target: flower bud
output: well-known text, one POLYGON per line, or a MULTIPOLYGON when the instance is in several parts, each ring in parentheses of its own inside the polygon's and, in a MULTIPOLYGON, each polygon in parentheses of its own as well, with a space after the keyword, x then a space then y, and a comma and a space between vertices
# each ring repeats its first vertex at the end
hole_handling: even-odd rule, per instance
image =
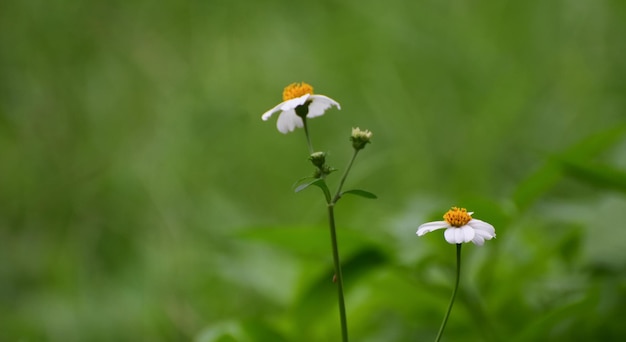
POLYGON ((355 150, 360 150, 364 148, 367 143, 370 143, 370 140, 372 136, 372 132, 368 130, 366 130, 362 131, 361 129, 357 127, 352 129, 352 134, 350 138, 350 139, 355 150))
POLYGON ((310 155, 309 159, 312 163, 312 164, 318 168, 322 168, 324 166, 325 162, 326 153, 324 152, 315 152, 310 155))

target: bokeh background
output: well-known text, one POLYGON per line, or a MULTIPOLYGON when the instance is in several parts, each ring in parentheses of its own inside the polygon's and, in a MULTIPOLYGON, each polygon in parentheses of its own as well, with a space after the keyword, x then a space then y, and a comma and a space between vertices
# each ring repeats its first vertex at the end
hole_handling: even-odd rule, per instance
MULTIPOLYGON (((454 279, 454 246, 444 242, 442 231, 416 238, 418 224, 438 219, 452 205, 464 206, 496 227, 498 237, 482 246, 465 245, 461 289, 444 337, 445 341, 614 341, 626 338, 626 224, 626 2, 618 0, 434 1, 430 0, 346 1, 146 1, 12 0, 0 2, 0 341, 338 341, 340 335, 324 198, 315 188, 295 194, 291 184, 312 172, 302 130, 284 136, 275 129, 275 120, 260 121, 261 114, 281 101, 283 86, 304 80, 343 105, 310 122, 315 148, 329 152, 329 163, 342 170, 352 152, 348 137, 353 126, 374 131, 373 143, 361 153, 345 186, 376 192, 378 200, 345 197, 336 208, 344 270, 350 334, 353 341, 426 341, 434 339, 448 302, 454 279)), ((335 188, 339 174, 328 179, 335 188)))

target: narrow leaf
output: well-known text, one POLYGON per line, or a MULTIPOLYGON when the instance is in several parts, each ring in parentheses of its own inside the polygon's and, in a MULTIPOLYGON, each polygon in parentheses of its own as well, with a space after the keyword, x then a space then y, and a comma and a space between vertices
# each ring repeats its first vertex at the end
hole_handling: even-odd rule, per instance
POLYGON ((297 189, 300 187, 305 183, 303 182, 309 180, 308 184, 316 180, 317 178, 309 176, 298 179, 293 185, 292 187, 296 193, 304 189, 297 189))
POLYGON ((331 199, 331 196, 330 191, 324 180, 325 179, 320 178, 310 184, 313 185, 314 185, 320 188, 323 192, 325 196, 327 203, 330 203, 331 199))
POLYGON ((610 129, 591 135, 572 145, 563 151, 555 158, 549 158, 546 163, 526 179, 521 182, 513 194, 513 200, 519 209, 524 210, 546 193, 562 178, 565 170, 559 158, 575 161, 579 164, 586 163, 598 154, 605 151, 621 141, 626 133, 626 125, 619 125, 610 129))
POLYGON ((324 180, 325 179, 319 178, 314 179, 314 180, 300 185, 294 190, 296 193, 301 191, 307 188, 312 185, 319 187, 323 192, 325 196, 327 203, 329 203, 331 198, 330 192, 324 180))
POLYGON ((342 192, 342 196, 345 194, 350 194, 366 198, 371 199, 377 199, 378 197, 374 194, 370 192, 364 190, 356 189, 352 189, 354 190, 349 190, 342 192))
POLYGON ((317 181, 319 179, 315 179, 315 180, 301 184, 295 188, 294 192, 299 192, 305 189, 317 181))
POLYGON ((573 160, 561 159, 560 162, 561 167, 564 169, 565 173, 581 181, 597 187, 624 192, 626 193, 626 172, 613 167, 609 165, 605 165, 597 163, 588 162, 584 163, 573 160))

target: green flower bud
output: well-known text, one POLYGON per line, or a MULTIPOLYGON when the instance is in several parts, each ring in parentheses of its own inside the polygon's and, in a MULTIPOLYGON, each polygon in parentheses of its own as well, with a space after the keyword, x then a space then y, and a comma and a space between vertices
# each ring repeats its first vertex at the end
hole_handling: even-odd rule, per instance
POLYGON ((322 168, 325 163, 326 152, 315 152, 310 155, 309 159, 312 163, 312 164, 318 168, 322 168))
POLYGON ((333 172, 337 171, 337 169, 330 167, 326 165, 322 165, 324 166, 317 168, 314 172, 313 177, 316 178, 325 178, 325 177, 333 172))
POLYGON ((355 150, 360 150, 364 148, 367 143, 370 143, 370 140, 372 136, 372 132, 368 130, 366 130, 362 131, 361 129, 357 127, 352 129, 352 134, 350 138, 350 139, 355 150))

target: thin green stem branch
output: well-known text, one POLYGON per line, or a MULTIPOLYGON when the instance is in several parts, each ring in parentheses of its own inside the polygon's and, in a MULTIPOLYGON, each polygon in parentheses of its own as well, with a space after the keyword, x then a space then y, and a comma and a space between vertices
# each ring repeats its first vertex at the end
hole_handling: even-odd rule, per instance
POLYGON ((447 322, 452 308, 454 303, 460 279, 461 259, 461 250, 462 244, 458 243, 460 244, 456 244, 456 261, 457 265, 456 272, 456 277, 454 289, 451 298, 448 308, 442 323, 435 341, 436 342, 440 341, 444 331, 447 322))
POLYGON ((341 196, 341 191, 342 189, 348 174, 349 173, 354 162, 358 154, 359 150, 355 149, 346 169, 343 174, 339 184, 335 195, 332 201, 333 204, 337 202, 341 196))

